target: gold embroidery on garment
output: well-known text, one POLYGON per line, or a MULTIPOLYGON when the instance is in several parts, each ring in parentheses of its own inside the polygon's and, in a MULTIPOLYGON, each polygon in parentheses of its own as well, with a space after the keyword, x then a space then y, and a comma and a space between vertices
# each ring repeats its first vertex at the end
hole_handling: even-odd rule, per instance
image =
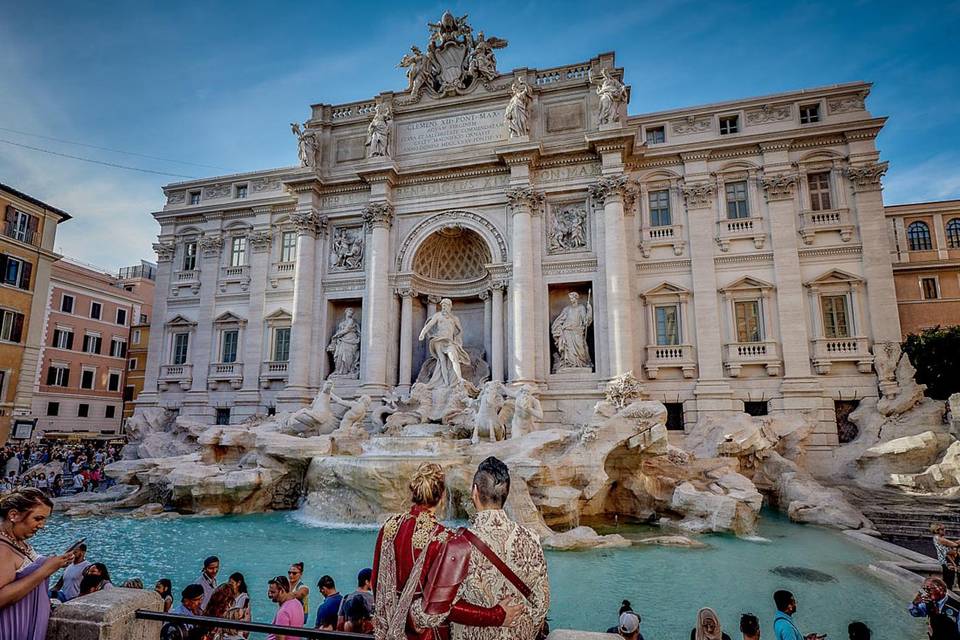
POLYGON ((417 517, 414 531, 412 535, 412 544, 415 549, 423 549, 431 542, 431 535, 437 524, 433 514, 427 511, 423 511, 417 517))
POLYGON ((383 541, 392 540, 396 537, 400 525, 403 519, 405 514, 399 514, 390 518, 385 522, 383 530, 383 541))

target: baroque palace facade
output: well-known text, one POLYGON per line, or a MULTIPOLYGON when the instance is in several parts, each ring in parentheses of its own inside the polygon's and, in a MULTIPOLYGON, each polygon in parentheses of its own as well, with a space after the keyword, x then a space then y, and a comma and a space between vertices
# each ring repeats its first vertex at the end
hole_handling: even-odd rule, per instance
POLYGON ((429 352, 418 334, 444 297, 451 300, 473 368, 496 380, 534 385, 549 424, 584 423, 609 379, 632 370, 649 398, 666 402, 675 429, 711 411, 812 412, 819 424, 814 447, 826 450, 838 445, 837 416, 859 399, 878 396, 873 348, 901 338, 880 181, 886 170, 874 142, 885 121, 866 110, 870 84, 852 83, 633 116, 625 112, 631 95, 612 53, 559 68, 499 73, 493 52, 507 42, 473 32, 465 20, 446 15, 431 31, 425 55, 417 46, 400 63, 407 68, 408 89, 349 104, 315 104, 304 126, 294 125, 302 165, 167 185, 167 205, 153 216, 159 221, 157 292, 144 391, 137 405, 168 407, 209 422, 239 422, 249 415, 299 408, 329 379, 340 397, 405 393, 426 371, 429 352))

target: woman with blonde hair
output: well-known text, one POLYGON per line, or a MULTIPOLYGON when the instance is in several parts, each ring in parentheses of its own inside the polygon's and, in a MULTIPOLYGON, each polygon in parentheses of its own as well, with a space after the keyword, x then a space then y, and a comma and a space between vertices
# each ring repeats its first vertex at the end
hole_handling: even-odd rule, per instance
POLYGON ((703 608, 698 611, 697 618, 697 624, 695 628, 691 630, 690 636, 691 640, 730 640, 730 637, 722 631, 722 627, 715 611, 710 608, 703 608))
POLYGON ((26 540, 45 526, 51 513, 53 504, 50 499, 36 488, 25 488, 0 497, 0 637, 21 640, 44 640, 50 615, 50 603, 48 581, 49 576, 72 563, 74 554, 70 552, 57 556, 45 557, 37 554, 26 540))
POLYGON ((445 474, 442 467, 435 463, 420 464, 409 484, 412 505, 409 511, 389 518, 380 530, 375 548, 372 581, 375 596, 374 637, 378 640, 393 640, 405 637, 410 640, 438 640, 449 636, 446 627, 449 621, 472 626, 508 626, 521 608, 506 600, 492 608, 480 607, 461 601, 454 604, 448 619, 440 621, 431 628, 418 628, 411 618, 410 607, 423 597, 423 590, 428 577, 445 546, 456 533, 449 530, 437 520, 436 511, 445 499, 445 474))

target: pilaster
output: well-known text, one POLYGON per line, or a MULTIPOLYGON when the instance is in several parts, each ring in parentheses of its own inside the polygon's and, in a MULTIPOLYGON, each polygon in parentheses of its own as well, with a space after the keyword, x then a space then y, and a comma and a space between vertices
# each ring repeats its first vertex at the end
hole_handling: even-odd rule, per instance
POLYGON ((166 339, 164 325, 167 314, 167 304, 170 293, 170 284, 176 247, 175 242, 168 240, 162 240, 152 246, 157 255, 157 271, 154 302, 151 318, 147 357, 145 368, 143 389, 134 402, 138 406, 155 406, 158 402, 158 381, 161 364, 163 360, 163 347, 166 339))
MULTIPOLYGON (((252 329, 244 332, 243 354, 244 372, 241 392, 236 404, 250 406, 250 415, 255 414, 260 404, 259 380, 262 362, 271 358, 265 357, 265 349, 269 349, 270 339, 261 320, 264 316, 264 297, 270 264, 271 249, 274 238, 268 227, 255 229, 248 237, 250 268, 250 280, 247 318, 252 329)), ((257 223, 269 225, 270 207, 257 207, 253 212, 259 219, 257 223)))

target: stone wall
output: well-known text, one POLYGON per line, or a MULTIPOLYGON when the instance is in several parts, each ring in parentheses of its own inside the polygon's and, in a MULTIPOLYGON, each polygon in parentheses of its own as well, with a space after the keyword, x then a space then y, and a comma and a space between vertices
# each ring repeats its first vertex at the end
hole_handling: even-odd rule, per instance
POLYGON ((154 640, 159 637, 161 623, 136 619, 135 612, 139 609, 162 611, 162 602, 158 594, 151 590, 113 588, 76 599, 58 606, 52 611, 47 634, 47 640, 154 640))

